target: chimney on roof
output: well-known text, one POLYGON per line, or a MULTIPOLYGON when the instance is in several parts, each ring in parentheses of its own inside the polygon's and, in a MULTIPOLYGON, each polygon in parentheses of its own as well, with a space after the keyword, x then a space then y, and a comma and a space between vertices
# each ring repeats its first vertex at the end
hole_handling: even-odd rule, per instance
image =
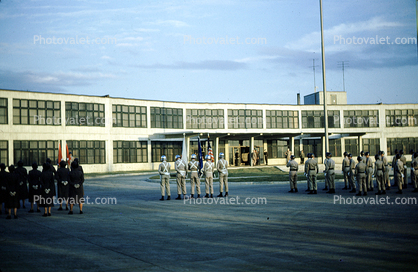
POLYGON ((297 105, 300 105, 300 93, 297 93, 297 105))

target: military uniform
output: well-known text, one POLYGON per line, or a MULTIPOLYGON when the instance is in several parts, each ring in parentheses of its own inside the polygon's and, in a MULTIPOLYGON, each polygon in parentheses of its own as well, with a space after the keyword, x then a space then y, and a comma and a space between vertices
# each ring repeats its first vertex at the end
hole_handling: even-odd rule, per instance
POLYGON ((347 189, 349 185, 350 186, 351 186, 350 179, 350 174, 349 176, 350 170, 350 159, 349 161, 348 157, 344 157, 342 164, 342 168, 344 176, 344 181, 345 187, 343 188, 347 189))
POLYGON ((212 196, 213 194, 213 171, 214 163, 210 161, 206 161, 206 162, 204 165, 203 172, 205 175, 205 187, 206 197, 208 197, 209 191, 212 196))
POLYGON ((318 165, 317 161, 313 158, 311 158, 308 163, 308 170, 310 183, 310 187, 311 193, 316 193, 317 191, 317 184, 316 180, 318 171, 318 165))
POLYGON ((384 180, 385 170, 384 164, 382 160, 376 160, 375 164, 374 173, 375 178, 376 176, 376 181, 378 189, 378 195, 380 191, 381 192, 385 192, 386 188, 384 180))
POLYGON ((328 160, 327 158, 325 165, 325 169, 326 177, 328 180, 329 189, 330 189, 329 193, 335 193, 335 162, 330 157, 328 160))
POLYGON ((411 155, 411 164, 410 179, 411 180, 410 184, 414 186, 415 174, 414 168, 413 165, 415 159, 414 155, 415 157, 415 153, 411 155))
POLYGON ((407 162, 406 158, 402 153, 400 160, 403 164, 404 168, 403 169, 403 173, 404 177, 402 178, 403 182, 403 186, 402 187, 406 189, 407 187, 408 180, 407 175, 407 162))
POLYGON ((286 166, 290 168, 289 175, 290 187, 291 191, 289 192, 293 192, 293 190, 298 191, 297 188, 297 179, 298 163, 293 159, 288 162, 286 166))
POLYGON ((228 162, 224 159, 222 158, 218 160, 217 164, 217 168, 219 175, 219 183, 220 189, 219 187, 220 192, 220 196, 222 196, 224 184, 225 186, 225 192, 227 196, 228 194, 228 169, 227 171, 228 162))
MULTIPOLYGON (((416 156, 411 164, 414 171, 414 176, 413 174, 414 180, 413 179, 414 188, 414 192, 418 192, 418 155, 417 158, 416 156)), ((411 177, 412 179, 412 176, 411 177)))
MULTIPOLYGON (((325 182, 325 188, 322 190, 327 190, 329 187, 329 180, 327 175, 325 171, 324 170, 325 182)), ((324 161, 324 165, 326 165, 328 160, 328 159, 327 157, 324 161)))
POLYGON ((352 159, 349 160, 350 164, 349 177, 350 185, 352 189, 352 192, 355 192, 356 187, 354 179, 356 166, 355 161, 352 159))
POLYGON ((160 175, 160 183, 162 199, 163 199, 165 195, 165 191, 167 192, 167 196, 170 197, 171 196, 170 189, 169 178, 170 180, 170 169, 171 165, 168 162, 164 161, 159 165, 158 171, 160 175))
POLYGON ((366 184, 369 191, 369 188, 372 192, 374 190, 374 186, 372 178, 373 172, 373 163, 371 158, 366 156, 364 161, 366 165, 366 184))
POLYGON ((362 161, 361 161, 356 165, 355 169, 355 173, 357 178, 358 188, 359 186, 359 191, 358 195, 362 195, 361 194, 364 188, 364 195, 367 195, 367 191, 366 176, 367 167, 365 163, 362 161))
POLYGON ((397 192, 401 192, 402 190, 403 178, 404 166, 403 162, 399 159, 400 160, 396 160, 394 168, 394 175, 395 175, 398 182, 399 191, 397 192))
POLYGON ((383 183, 386 188, 387 185, 388 189, 389 190, 390 190, 391 184, 390 185, 389 172, 389 167, 388 162, 386 157, 382 154, 381 157, 381 159, 383 163, 385 169, 384 172, 383 183))
POLYGON ((305 163, 305 167, 304 172, 307 179, 307 191, 310 190, 310 182, 309 173, 308 164, 311 159, 311 158, 308 157, 308 158, 305 163))
POLYGON ((193 196, 195 192, 195 188, 196 186, 196 190, 199 197, 201 193, 200 184, 200 179, 198 171, 199 171, 199 161, 193 160, 188 163, 188 168, 191 172, 190 180, 191 186, 191 195, 193 196))
POLYGON ((393 156, 392 161, 392 165, 394 180, 394 185, 395 187, 398 186, 398 180, 397 178, 395 166, 396 166, 396 156, 397 155, 393 156))
POLYGON ((176 177, 177 185, 177 192, 180 197, 181 194, 186 195, 186 182, 187 168, 185 163, 182 159, 178 159, 175 163, 175 169, 177 173, 177 179, 176 177))

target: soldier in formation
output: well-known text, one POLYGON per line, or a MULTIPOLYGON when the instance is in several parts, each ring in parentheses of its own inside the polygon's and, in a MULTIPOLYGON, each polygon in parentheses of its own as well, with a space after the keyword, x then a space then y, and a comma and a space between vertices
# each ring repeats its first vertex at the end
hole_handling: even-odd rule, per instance
POLYGON ((290 189, 289 193, 296 193, 298 192, 297 183, 297 178, 298 164, 295 159, 295 155, 291 155, 290 159, 287 164, 286 166, 289 167, 289 173, 290 189))
POLYGON ((176 155, 175 169, 177 173, 176 182, 177 180, 177 190, 178 196, 175 200, 181 200, 181 195, 182 193, 184 198, 187 194, 186 189, 186 184, 187 168, 186 164, 182 159, 180 155, 176 155))
POLYGON ((332 194, 335 193, 335 163, 333 159, 332 161, 332 153, 328 152, 327 151, 326 155, 325 172, 325 177, 327 181, 328 179, 329 190, 330 191, 326 192, 332 194))
POLYGON ((163 155, 161 157, 161 163, 159 166, 158 171, 160 175, 160 180, 161 194, 162 196, 160 200, 163 201, 165 196, 165 190, 167 193, 167 200, 171 200, 170 186, 169 182, 170 176, 170 169, 171 165, 167 162, 166 157, 167 156, 163 155))
POLYGON ((219 186, 220 194, 216 197, 223 197, 223 189, 225 185, 225 197, 228 196, 228 173, 227 166, 228 168, 228 163, 224 158, 224 153, 220 153, 219 156, 220 159, 219 160, 217 163, 217 170, 219 174, 219 186))
POLYGON ((191 155, 191 160, 188 164, 188 170, 191 171, 190 179, 191 187, 191 198, 194 198, 195 188, 197 192, 197 198, 200 198, 201 191, 200 184, 200 172, 199 174, 200 168, 199 161, 196 160, 196 155, 194 154, 191 155))

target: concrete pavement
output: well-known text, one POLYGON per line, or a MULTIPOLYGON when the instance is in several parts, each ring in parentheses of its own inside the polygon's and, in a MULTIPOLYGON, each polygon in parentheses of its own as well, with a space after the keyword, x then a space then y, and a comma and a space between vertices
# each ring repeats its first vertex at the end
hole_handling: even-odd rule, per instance
MULTIPOLYGON (((74 207, 74 215, 68 215, 66 211, 59 212, 55 205, 51 217, 43 218, 40 213, 30 214, 22 209, 18 210, 19 219, 6 220, 4 214, 0 216, 0 271, 180 271, 246 271, 250 270, 287 271, 337 271, 369 270, 374 271, 416 270, 418 205, 372 205, 368 204, 354 205, 334 204, 334 196, 319 191, 319 195, 308 195, 303 192, 306 186, 305 182, 299 182, 300 193, 294 194, 286 193, 289 189, 288 183, 267 184, 230 183, 230 196, 240 202, 247 198, 251 201, 267 200, 267 204, 191 204, 182 200, 160 201, 159 183, 146 182, 148 175, 98 178, 86 180, 85 191, 91 202, 96 198, 117 198, 117 205, 85 205, 83 215, 78 214, 78 208, 74 207)), ((337 182, 337 195, 353 199, 353 194, 341 190, 343 183, 337 182)), ((409 187, 401 197, 418 198, 409 187)), ((391 201, 400 196, 392 189, 388 195, 391 201)), ((171 184, 172 199, 176 197, 176 186, 171 184)), ((215 182, 215 195, 218 195, 218 183, 215 182)), ((204 181, 201 186, 204 195, 204 181)), ((323 189, 323 181, 318 187, 323 189)), ((369 201, 376 196, 370 195, 369 201)))

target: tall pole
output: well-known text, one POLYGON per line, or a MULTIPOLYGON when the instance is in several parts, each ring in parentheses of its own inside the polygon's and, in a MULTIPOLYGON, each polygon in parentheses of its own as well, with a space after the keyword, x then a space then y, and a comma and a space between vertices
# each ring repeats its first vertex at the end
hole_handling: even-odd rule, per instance
POLYGON ((324 38, 323 21, 322 0, 318 0, 320 1, 320 16, 321 36, 321 43, 322 63, 322 70, 323 90, 323 95, 324 111, 324 115, 325 135, 325 151, 328 152, 329 150, 328 145, 329 141, 328 136, 328 125, 327 106, 326 83, 325 64, 324 43, 324 38))

